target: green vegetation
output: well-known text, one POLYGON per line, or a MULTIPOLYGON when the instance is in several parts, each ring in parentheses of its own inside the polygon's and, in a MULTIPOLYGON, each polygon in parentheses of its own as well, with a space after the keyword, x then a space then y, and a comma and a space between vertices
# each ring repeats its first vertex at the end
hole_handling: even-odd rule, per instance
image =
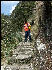
POLYGON ((35 1, 23 1, 21 2, 17 5, 15 9, 12 13, 11 15, 11 19, 13 24, 14 27, 15 25, 14 30, 15 28, 15 32, 17 27, 17 31, 21 31, 23 27, 25 18, 28 19, 32 14, 33 9, 35 4, 35 1))
POLYGON ((1 54, 2 58, 1 56, 2 59, 3 55, 7 55, 5 56, 11 55, 9 54, 13 47, 14 49, 21 40, 22 42, 22 38, 20 34, 18 34, 20 33, 16 31, 16 32, 13 30, 12 23, 9 18, 7 15, 6 17, 8 17, 8 18, 5 19, 5 14, 4 16, 2 13, 1 18, 2 16, 1 21, 1 54))
POLYGON ((5 57, 3 56, 10 56, 13 54, 10 55, 10 51, 11 53, 13 48, 14 49, 18 44, 18 43, 22 41, 22 34, 21 36, 20 31, 22 31, 24 23, 25 17, 27 20, 30 16, 31 14, 32 16, 32 8, 33 10, 35 3, 34 5, 35 1, 20 1, 19 3, 13 11, 11 15, 9 16, 2 14, 1 15, 1 58, 5 57))

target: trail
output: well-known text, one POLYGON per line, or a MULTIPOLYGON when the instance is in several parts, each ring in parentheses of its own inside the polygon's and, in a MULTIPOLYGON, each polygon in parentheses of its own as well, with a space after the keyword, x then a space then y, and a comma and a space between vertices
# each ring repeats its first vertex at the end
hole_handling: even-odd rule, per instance
MULTIPOLYGON (((3 69, 8 70, 52 70, 52 59, 51 61, 52 58, 51 53, 52 55, 52 50, 50 48, 49 43, 45 43, 47 42, 43 39, 45 39, 44 36, 44 35, 41 28, 39 26, 38 24, 42 22, 40 21, 39 20, 40 16, 41 18, 41 20, 44 21, 44 19, 47 15, 48 19, 50 17, 50 13, 46 15, 45 13, 47 13, 47 8, 45 12, 45 7, 50 7, 46 4, 45 6, 44 3, 45 2, 37 1, 36 0, 37 5, 36 3, 36 10, 33 10, 33 15, 31 15, 30 19, 27 21, 31 22, 31 20, 34 20, 34 24, 32 28, 32 31, 31 36, 33 40, 31 41, 33 42, 29 42, 29 38, 28 41, 24 43, 24 36, 25 36, 24 32, 21 32, 22 38, 23 39, 22 42, 21 41, 13 51, 13 55, 9 58, 8 57, 9 61, 8 64, 4 64, 6 65, 1 67, 4 68, 0 70, 5 70, 3 69), (39 34, 38 31, 39 30, 40 30, 39 34), (35 38, 36 33, 37 35, 35 38), (39 29, 37 28, 39 27, 39 29)), ((48 26, 50 27, 49 24, 48 26)), ((46 18, 45 20, 47 20, 46 18)), ((42 23, 44 23, 43 21, 42 23)), ((52 46, 52 43, 51 44, 52 46)))
MULTIPOLYGON (((46 64, 50 56, 47 56, 48 52, 50 55, 50 49, 49 48, 47 49, 45 44, 42 43, 39 36, 38 36, 36 40, 33 38, 33 34, 31 34, 31 36, 33 39, 32 43, 31 41, 30 43, 28 38, 28 41, 24 43, 24 36, 25 36, 24 32, 22 33, 21 33, 23 37, 22 40, 23 38, 22 42, 19 43, 17 47, 13 50, 13 54, 12 57, 9 58, 10 62, 9 60, 9 63, 4 66, 4 67, 5 68, 0 70, 5 70, 3 69, 8 70, 42 70, 40 69, 44 70, 48 69, 52 70, 50 69, 51 65, 50 63, 50 65, 46 64), (47 52, 47 50, 48 50, 48 51, 47 52)), ((51 59, 50 60, 51 62, 51 59)), ((3 68, 3 67, 2 67, 2 68, 3 68)))

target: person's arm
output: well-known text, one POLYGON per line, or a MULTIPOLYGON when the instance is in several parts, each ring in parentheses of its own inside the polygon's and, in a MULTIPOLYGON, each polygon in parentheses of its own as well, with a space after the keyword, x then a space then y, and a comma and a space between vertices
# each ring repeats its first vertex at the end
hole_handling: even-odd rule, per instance
POLYGON ((28 23, 28 26, 31 27, 30 23, 28 23))

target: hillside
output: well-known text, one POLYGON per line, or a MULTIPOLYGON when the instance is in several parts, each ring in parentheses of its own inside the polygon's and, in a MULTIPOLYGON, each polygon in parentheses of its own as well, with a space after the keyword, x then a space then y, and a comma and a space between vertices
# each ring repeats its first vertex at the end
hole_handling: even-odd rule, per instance
POLYGON ((1 15, 1 57, 3 60, 3 56, 5 58, 9 56, 10 56, 10 51, 11 53, 13 48, 14 49, 18 44, 18 43, 22 41, 22 34, 21 36, 20 31, 22 31, 24 23, 25 18, 29 19, 27 18, 31 17, 29 16, 32 15, 32 11, 34 7, 35 4, 34 3, 36 2, 32 1, 34 2, 30 1, 29 2, 27 1, 24 2, 24 1, 21 2, 18 3, 20 4, 17 4, 16 8, 15 8, 10 16, 9 16, 2 14, 1 15))
POLYGON ((52 56, 51 58, 52 48, 51 49, 52 45, 52 2, 50 1, 20 1, 15 8, 10 16, 9 16, 2 14, 1 15, 1 66, 4 67, 5 70, 11 70, 9 69, 14 70, 52 70, 52 63, 51 65, 52 59, 51 61, 52 56), (25 34, 24 29, 23 27, 25 18, 26 18, 29 23, 30 21, 31 26, 32 24, 31 28, 31 32, 32 42, 29 42, 29 38, 28 41, 24 43, 25 34))

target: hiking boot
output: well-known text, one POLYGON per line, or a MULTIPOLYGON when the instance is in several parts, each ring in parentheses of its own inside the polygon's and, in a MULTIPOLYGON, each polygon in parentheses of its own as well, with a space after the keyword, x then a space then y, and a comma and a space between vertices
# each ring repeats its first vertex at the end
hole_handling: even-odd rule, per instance
POLYGON ((27 40, 24 40, 24 42, 27 42, 27 40))

